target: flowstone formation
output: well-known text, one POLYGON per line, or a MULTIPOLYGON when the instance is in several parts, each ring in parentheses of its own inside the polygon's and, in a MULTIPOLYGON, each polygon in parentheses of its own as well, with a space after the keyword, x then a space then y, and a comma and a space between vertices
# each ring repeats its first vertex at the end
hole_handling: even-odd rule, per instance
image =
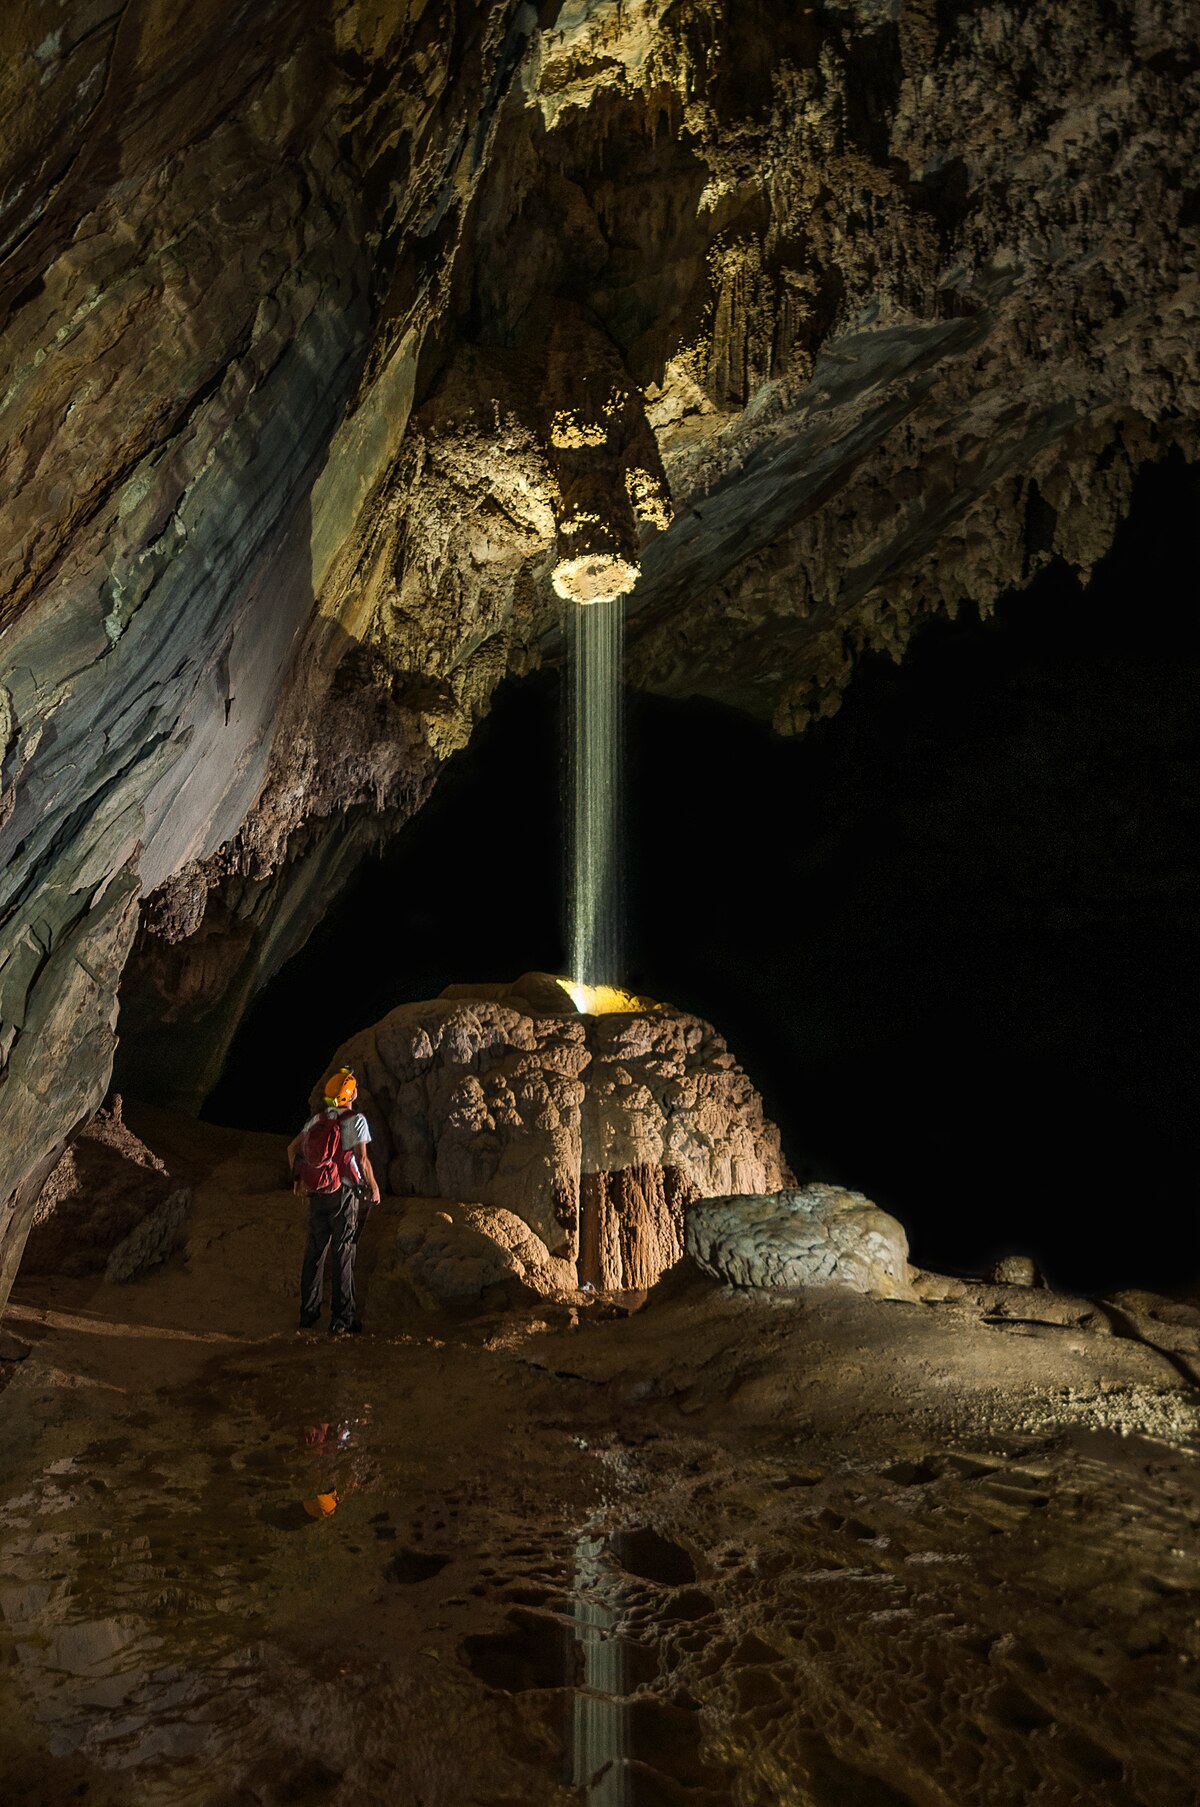
POLYGON ((696 1204, 688 1214, 685 1241, 687 1252, 704 1271, 735 1286, 773 1290, 836 1286, 889 1298, 911 1297, 907 1239, 900 1223, 860 1194, 820 1183, 767 1196, 710 1198, 696 1204))
POLYGON ((738 10, 715 0, 509 0, 200 6, 136 0, 117 8, 50 0, 10 11, 0 83, 0 459, 0 1300, 8 1293, 42 1182, 109 1089, 120 990, 125 1087, 196 1107, 256 992, 303 941, 368 848, 421 808, 446 758, 466 743, 501 680, 561 651, 560 598, 629 594, 629 677, 664 694, 714 694, 792 731, 833 710, 864 648, 901 654, 921 617, 969 599, 984 609, 1058 555, 1086 574, 1108 545, 1137 467, 1175 445, 1196 454, 1199 65, 1188 10, 1157 0, 1036 0, 1036 4, 769 0, 738 10))
POLYGON ((777 1128, 764 1117, 759 1095, 717 1032, 696 1017, 659 1004, 581 1015, 565 984, 547 975, 528 975, 511 985, 453 986, 437 1000, 402 1005, 338 1049, 334 1062, 353 1066, 375 1137, 375 1167, 392 1195, 501 1207, 527 1224, 557 1261, 570 1264, 578 1279, 609 1290, 651 1286, 683 1253, 685 1208, 697 1197, 775 1191, 788 1180, 777 1128))

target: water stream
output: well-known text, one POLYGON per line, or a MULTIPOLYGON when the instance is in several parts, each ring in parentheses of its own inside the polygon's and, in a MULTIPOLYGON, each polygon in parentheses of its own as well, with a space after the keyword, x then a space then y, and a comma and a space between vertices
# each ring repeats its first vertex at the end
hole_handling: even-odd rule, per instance
POLYGON ((566 621, 569 667, 569 940, 572 978, 581 985, 617 985, 622 969, 622 879, 623 693, 624 599, 620 598, 599 604, 573 605, 566 621))

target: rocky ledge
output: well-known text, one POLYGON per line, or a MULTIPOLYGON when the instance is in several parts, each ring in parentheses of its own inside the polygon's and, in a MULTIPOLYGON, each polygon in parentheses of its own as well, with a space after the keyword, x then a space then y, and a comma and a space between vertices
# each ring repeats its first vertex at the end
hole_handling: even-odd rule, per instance
POLYGON ((192 1202, 191 1189, 172 1176, 167 1166, 124 1121, 122 1098, 117 1093, 76 1139, 48 1179, 35 1206, 23 1266, 28 1274, 79 1276, 101 1271, 109 1281, 125 1281, 166 1259, 179 1242, 192 1202))

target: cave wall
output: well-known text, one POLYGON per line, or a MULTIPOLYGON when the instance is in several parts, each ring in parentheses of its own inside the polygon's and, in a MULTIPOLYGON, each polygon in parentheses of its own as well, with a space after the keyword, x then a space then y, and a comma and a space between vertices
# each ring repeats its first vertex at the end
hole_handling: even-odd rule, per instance
POLYGON ((0 948, 0 1299, 7 1295, 40 1181, 103 1094, 111 1066, 117 985, 137 927, 139 897, 158 893, 160 918, 174 935, 197 928, 213 878, 270 873, 280 862, 278 834, 380 780, 367 752, 353 771, 353 747, 305 785, 314 750, 296 728, 318 699, 361 628, 358 568, 372 524, 369 498, 384 483, 403 433, 415 366, 412 342, 439 278, 441 253, 425 248, 406 308, 383 285, 403 241, 423 244, 440 209, 467 194, 512 63, 506 7, 466 6, 449 34, 447 10, 267 4, 175 6, 136 0, 117 14, 64 4, 9 16, 0 293, 5 313, 5 501, 0 506, 3 645, 0 948), (242 841, 237 832, 258 800, 257 832, 242 841), (279 787, 290 788, 287 827, 279 828, 279 787), (457 133, 465 109, 477 126, 468 144, 457 133))
POLYGON ((666 0, 377 0, 364 5, 132 1, 119 12, 49 0, 6 18, 0 267, 5 393, 0 542, 0 1299, 7 1293, 39 1182, 102 1096, 112 1061, 118 983, 137 936, 130 1019, 179 1025, 171 1095, 195 1100, 242 1008, 353 867, 367 814, 394 825, 417 809, 505 676, 558 654, 558 604, 549 579, 568 536, 574 454, 595 443, 620 474, 605 503, 643 568, 630 605, 630 676, 663 693, 717 693, 793 732, 833 709, 864 647, 902 651, 921 613, 992 600, 1057 552, 1085 572, 1107 545, 1137 465, 1176 443, 1195 456, 1198 52, 1184 12, 1163 0, 1003 4, 666 0), (620 428, 607 445, 573 384, 571 345, 620 399, 620 428))

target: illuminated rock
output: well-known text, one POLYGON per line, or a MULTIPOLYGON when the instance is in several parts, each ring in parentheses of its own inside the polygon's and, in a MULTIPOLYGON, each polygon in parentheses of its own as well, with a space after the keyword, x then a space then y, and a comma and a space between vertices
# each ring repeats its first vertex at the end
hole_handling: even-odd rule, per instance
POLYGON ((121 1021, 147 1038, 138 1078, 195 1105, 254 994, 302 942, 372 841, 421 808, 445 759, 467 741, 500 682, 554 652, 563 593, 590 601, 635 587, 626 672, 636 686, 751 709, 789 733, 834 710, 862 651, 901 656, 921 618, 1026 585, 1055 558, 1086 574, 1107 549, 1140 465, 1196 443, 1194 31, 1186 8, 1114 2, 1111 30, 1097 31, 1095 6, 956 8, 943 19, 866 0, 814 9, 774 0, 737 21, 707 0, 529 6, 480 0, 444 31, 427 7, 183 7, 142 0, 60 33, 37 7, 11 8, 2 188, 7 483, 0 498, 0 919, 0 1299, 11 1282, 41 1183, 109 1086, 117 989, 137 929, 143 1003, 121 1021), (194 942, 186 956, 155 959, 153 942, 194 942))
POLYGON ((548 335, 545 399, 549 464, 555 478, 557 543, 551 583, 561 598, 588 605, 610 601, 632 590, 639 576, 638 552, 641 535, 667 528, 672 512, 659 447, 646 417, 643 398, 631 380, 617 348, 594 314, 580 306, 559 302, 553 310, 548 335))
POLYGON ((403 1005, 338 1049, 335 1061, 352 1065, 376 1139, 376 1166, 392 1195, 503 1207, 523 1221, 555 1257, 576 1265, 579 1277, 605 1287, 650 1286, 682 1253, 684 1212, 690 1200, 720 1194, 771 1191, 788 1180, 777 1128, 765 1118, 759 1094, 720 1036, 704 1021, 661 1004, 580 1016, 562 981, 535 973, 509 986, 454 986, 440 999, 403 1005))
POLYGON ((686 1250, 704 1271, 735 1286, 775 1290, 832 1286, 890 1297, 911 1297, 907 1238, 901 1224, 861 1195, 822 1183, 761 1196, 710 1198, 692 1206, 687 1216, 686 1250))
POLYGON ((544 1242, 513 1212, 495 1205, 467 1205, 445 1201, 415 1200, 404 1208, 392 1245, 392 1259, 372 1281, 372 1300, 387 1313, 388 1297, 406 1284, 423 1306, 478 1298, 499 1286, 510 1297, 530 1297, 573 1289, 576 1278, 573 1264, 551 1256, 544 1242))

